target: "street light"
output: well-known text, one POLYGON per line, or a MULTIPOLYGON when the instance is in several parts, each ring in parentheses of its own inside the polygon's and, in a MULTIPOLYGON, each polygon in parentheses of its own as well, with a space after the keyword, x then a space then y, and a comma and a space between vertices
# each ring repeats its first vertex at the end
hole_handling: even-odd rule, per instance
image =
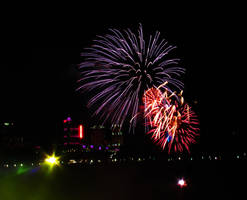
POLYGON ((59 163, 59 158, 57 157, 53 154, 54 155, 48 156, 47 157, 45 160, 45 163, 52 167, 52 166, 60 164, 59 163))

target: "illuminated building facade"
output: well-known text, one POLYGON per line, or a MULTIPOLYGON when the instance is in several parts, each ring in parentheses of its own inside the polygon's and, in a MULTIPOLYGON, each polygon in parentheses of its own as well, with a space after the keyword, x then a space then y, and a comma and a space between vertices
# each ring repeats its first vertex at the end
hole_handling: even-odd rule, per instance
POLYGON ((85 141, 85 132, 83 124, 79 123, 76 123, 72 121, 71 117, 66 117, 68 118, 63 120, 64 135, 63 137, 64 145, 82 144, 83 141, 85 141))
POLYGON ((111 138, 110 145, 113 147, 121 147, 119 146, 123 145, 123 134, 121 130, 121 126, 116 124, 114 124, 113 126, 112 124, 111 131, 111 138))
POLYGON ((123 145, 124 140, 123 139, 123 133, 122 133, 120 125, 117 125, 115 124, 110 127, 112 128, 107 128, 103 126, 96 126, 96 125, 90 128, 90 133, 89 131, 90 138, 89 143, 90 141, 90 144, 97 146, 101 145, 110 147, 112 149, 118 148, 122 145, 123 145))
POLYGON ((63 145, 65 146, 69 146, 73 145, 73 149, 75 149, 77 145, 79 147, 78 148, 86 151, 87 152, 97 150, 101 151, 103 149, 111 151, 119 151, 121 145, 123 145, 123 134, 119 125, 112 125, 111 128, 107 128, 101 125, 95 125, 87 129, 80 123, 72 121, 71 117, 67 117, 63 122, 64 135, 63 136, 63 145))

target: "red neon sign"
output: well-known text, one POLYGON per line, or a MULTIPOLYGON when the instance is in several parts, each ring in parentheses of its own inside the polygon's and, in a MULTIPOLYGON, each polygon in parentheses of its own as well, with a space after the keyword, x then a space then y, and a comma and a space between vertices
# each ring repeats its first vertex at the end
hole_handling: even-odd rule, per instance
POLYGON ((81 139, 83 139, 84 135, 83 126, 84 125, 80 124, 78 129, 79 131, 78 132, 80 140, 81 139))

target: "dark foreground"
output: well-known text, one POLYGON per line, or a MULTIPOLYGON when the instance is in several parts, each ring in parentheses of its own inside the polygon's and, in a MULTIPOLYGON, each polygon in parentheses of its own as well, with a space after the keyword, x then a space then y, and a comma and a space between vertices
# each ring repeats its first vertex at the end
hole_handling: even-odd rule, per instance
POLYGON ((120 166, 112 165, 94 167, 64 166, 56 167, 51 170, 44 166, 36 167, 25 167, 24 165, 22 170, 16 168, 8 169, 0 169, 0 200, 57 200, 92 200, 131 199, 188 199, 222 199, 227 197, 229 199, 245 199, 247 171, 247 161, 181 161, 179 162, 171 162, 161 163, 157 162, 149 163, 138 163, 120 166), (189 185, 184 188, 177 187, 177 179, 183 176, 189 185))

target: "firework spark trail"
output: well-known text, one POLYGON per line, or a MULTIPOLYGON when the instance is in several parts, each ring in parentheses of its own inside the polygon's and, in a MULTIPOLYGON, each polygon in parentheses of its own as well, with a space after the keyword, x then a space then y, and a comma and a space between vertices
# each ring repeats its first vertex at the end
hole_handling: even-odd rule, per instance
POLYGON ((195 114, 189 105, 184 103, 184 100, 182 96, 182 92, 178 95, 173 94, 169 95, 169 91, 167 90, 163 93, 159 90, 168 83, 165 83, 157 88, 151 88, 146 91, 144 95, 143 100, 145 104, 145 117, 148 118, 149 123, 148 124, 151 128, 148 134, 151 134, 151 138, 159 145, 164 149, 167 144, 169 154, 173 145, 175 151, 181 152, 183 149, 183 145, 189 153, 189 145, 196 142, 195 138, 198 134, 199 129, 198 126, 199 123, 195 114))
POLYGON ((169 45, 167 41, 160 39, 160 34, 157 30, 153 37, 151 34, 147 43, 145 41, 142 26, 141 24, 136 35, 129 29, 122 32, 116 29, 110 29, 111 33, 104 36, 98 36, 93 45, 85 50, 81 55, 85 60, 80 64, 81 78, 78 82, 80 85, 77 90, 84 92, 91 92, 96 95, 91 97, 88 103, 88 107, 98 107, 93 114, 98 115, 104 122, 110 118, 112 123, 122 126, 125 121, 131 119, 130 126, 134 128, 136 124, 136 118, 141 104, 144 91, 152 87, 157 87, 163 83, 168 82, 164 86, 168 91, 172 93, 171 87, 181 90, 183 87, 183 83, 178 78, 184 73, 185 69, 177 66, 179 62, 179 58, 169 58, 169 53, 177 47, 169 45))

